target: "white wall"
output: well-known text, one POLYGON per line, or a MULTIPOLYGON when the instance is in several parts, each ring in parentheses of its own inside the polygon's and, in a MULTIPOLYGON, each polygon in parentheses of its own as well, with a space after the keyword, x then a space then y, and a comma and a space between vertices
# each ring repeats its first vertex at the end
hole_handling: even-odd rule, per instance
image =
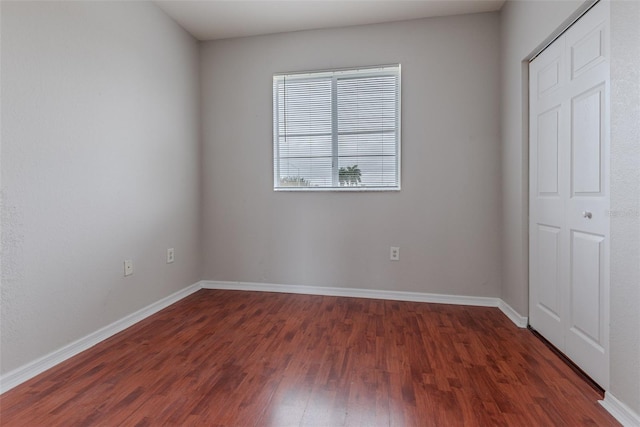
MULTIPOLYGON (((638 71, 640 67, 639 15, 637 2, 613 1, 611 9, 612 35, 612 110, 611 171, 612 193, 611 208, 614 213, 611 223, 611 298, 610 393, 639 413, 640 409, 640 316, 638 309, 640 278, 640 154, 638 113, 640 106, 638 71)), ((502 298, 523 315, 528 312, 528 129, 527 93, 528 81, 523 62, 548 38, 588 4, 581 1, 507 1, 501 12, 502 132, 502 211, 504 226, 502 245, 502 298)))
POLYGON ((1 373, 11 370, 71 342, 197 281, 200 276, 199 239, 199 178, 198 44, 155 6, 144 2, 2 2, 1 88, 2 92, 2 212, 1 373), (122 262, 128 257, 134 260, 135 275, 124 279, 122 262), (165 265, 166 247, 176 248, 176 263, 165 265))
POLYGON ((498 297, 500 290, 500 191, 498 14, 473 15, 215 41, 202 44, 202 66, 204 161, 204 279, 395 290, 498 297), (309 70, 390 63, 402 63, 402 192, 375 193, 274 193, 272 189, 272 74, 278 72, 309 70), (389 246, 400 246, 401 261, 389 262, 389 246))
POLYGON ((640 196, 640 1, 613 1, 611 5, 611 41, 612 53, 611 76, 612 106, 611 165, 612 170, 611 185, 611 340, 611 393, 640 414, 640 196))

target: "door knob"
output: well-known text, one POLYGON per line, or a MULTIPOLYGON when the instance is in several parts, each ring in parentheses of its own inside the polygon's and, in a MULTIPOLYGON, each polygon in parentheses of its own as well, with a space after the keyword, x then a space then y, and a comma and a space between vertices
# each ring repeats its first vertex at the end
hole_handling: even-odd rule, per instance
POLYGON ((592 217, 592 213, 588 211, 583 211, 582 214, 583 217, 589 219, 593 218, 592 217))

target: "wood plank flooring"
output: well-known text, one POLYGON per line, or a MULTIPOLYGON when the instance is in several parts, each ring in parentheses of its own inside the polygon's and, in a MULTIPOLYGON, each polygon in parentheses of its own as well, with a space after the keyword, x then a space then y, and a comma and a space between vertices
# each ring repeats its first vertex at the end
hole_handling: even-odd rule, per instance
POLYGON ((0 424, 8 426, 123 426, 170 425, 231 426, 568 426, 614 426, 618 423, 596 402, 601 397, 528 330, 518 329, 496 308, 472 307, 335 297, 232 291, 201 290, 130 328, 0 396, 0 424))

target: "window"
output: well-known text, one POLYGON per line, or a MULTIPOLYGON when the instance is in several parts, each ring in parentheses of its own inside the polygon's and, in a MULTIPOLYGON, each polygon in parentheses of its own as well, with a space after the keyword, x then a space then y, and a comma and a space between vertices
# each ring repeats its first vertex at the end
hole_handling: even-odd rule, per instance
POLYGON ((276 74, 273 78, 274 126, 274 190, 327 190, 400 190, 400 65, 367 68, 290 74, 276 74))

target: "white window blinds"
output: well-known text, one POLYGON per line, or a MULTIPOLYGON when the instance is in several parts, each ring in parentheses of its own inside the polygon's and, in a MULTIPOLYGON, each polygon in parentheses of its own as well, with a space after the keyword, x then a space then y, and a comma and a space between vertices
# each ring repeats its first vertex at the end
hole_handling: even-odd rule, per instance
POLYGON ((400 190, 400 65, 390 66, 310 73, 286 74, 275 75, 273 79, 274 123, 274 190, 400 190))

